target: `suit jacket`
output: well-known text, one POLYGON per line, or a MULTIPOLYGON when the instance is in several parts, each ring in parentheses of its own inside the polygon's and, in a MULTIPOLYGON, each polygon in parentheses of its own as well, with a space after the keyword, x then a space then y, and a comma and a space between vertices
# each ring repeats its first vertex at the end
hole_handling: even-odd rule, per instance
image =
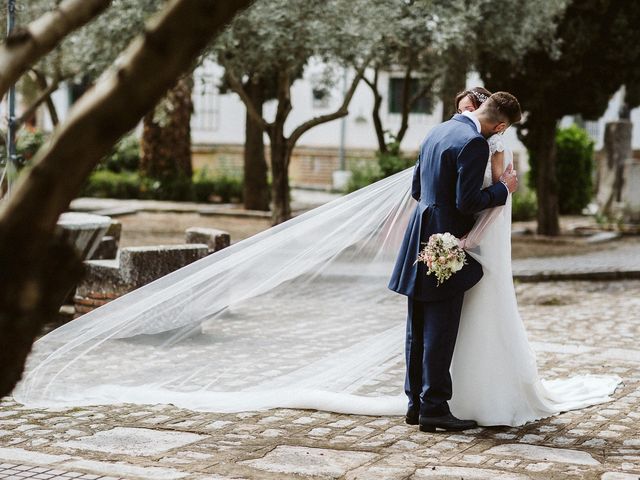
POLYGON ((408 224, 389 284, 391 290, 421 301, 437 301, 446 299, 469 289, 479 281, 483 274, 481 265, 469 255, 465 266, 438 287, 435 275, 426 275, 427 266, 423 263, 415 264, 419 251, 432 234, 449 232, 459 238, 468 233, 475 223, 475 214, 484 209, 506 204, 508 190, 499 182, 482 190, 484 174, 489 156, 488 143, 478 131, 473 121, 464 115, 455 115, 452 119, 441 124, 431 130, 422 144, 412 181, 412 196, 419 202, 408 224))

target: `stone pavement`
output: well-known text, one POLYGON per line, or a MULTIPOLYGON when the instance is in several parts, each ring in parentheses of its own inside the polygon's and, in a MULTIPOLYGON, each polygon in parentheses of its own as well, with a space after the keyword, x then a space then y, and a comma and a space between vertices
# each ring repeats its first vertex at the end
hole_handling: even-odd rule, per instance
POLYGON ((631 237, 627 239, 609 242, 596 251, 578 255, 571 255, 556 257, 536 257, 513 260, 513 273, 515 279, 523 281, 564 280, 602 280, 625 279, 640 279, 640 240, 636 237, 631 237))
MULTIPOLYGON (((148 200, 82 197, 71 201, 70 210, 89 212, 116 217, 120 215, 126 215, 141 211, 154 212, 161 212, 198 213, 202 215, 227 215, 245 217, 271 218, 271 212, 251 210, 245 210, 240 204, 221 204, 148 200)), ((292 188, 291 193, 291 208, 294 213, 308 210, 317 207, 342 196, 342 194, 323 191, 300 189, 292 188)))
POLYGON ((426 434, 404 424, 401 417, 372 417, 287 409, 231 414, 193 412, 164 405, 146 406, 120 405, 47 410, 23 407, 8 399, 0 403, 0 478, 163 479, 300 479, 305 478, 362 480, 375 479, 565 479, 640 480, 640 348, 637 343, 640 327, 640 280, 612 282, 570 282, 522 283, 517 285, 520 307, 542 378, 549 379, 587 373, 610 373, 620 375, 625 383, 616 391, 613 402, 563 414, 516 428, 502 427, 482 428, 462 433, 426 434))

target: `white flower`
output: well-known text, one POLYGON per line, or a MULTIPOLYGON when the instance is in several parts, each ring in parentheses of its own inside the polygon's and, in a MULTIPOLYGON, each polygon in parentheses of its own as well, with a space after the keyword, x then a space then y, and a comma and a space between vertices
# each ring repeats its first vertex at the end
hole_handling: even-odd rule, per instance
POLYGON ((454 273, 462 269, 464 265, 464 261, 462 260, 457 260, 452 263, 451 268, 452 272, 454 272, 454 273))
POLYGON ((444 246, 446 250, 452 249, 458 246, 458 239, 450 233, 449 234, 448 232, 441 235, 442 240, 444 246))

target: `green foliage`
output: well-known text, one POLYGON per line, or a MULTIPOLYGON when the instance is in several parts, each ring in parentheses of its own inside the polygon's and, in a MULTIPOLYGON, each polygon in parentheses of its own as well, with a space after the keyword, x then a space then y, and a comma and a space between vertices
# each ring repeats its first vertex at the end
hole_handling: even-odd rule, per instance
POLYGON ((192 181, 188 176, 182 175, 167 177, 160 179, 155 179, 147 177, 141 177, 145 180, 141 184, 141 191, 144 198, 149 198, 157 200, 176 201, 190 201, 192 198, 192 181))
POLYGON ((350 170, 352 174, 346 190, 350 193, 359 189, 367 186, 383 178, 378 164, 369 160, 362 160, 351 166, 350 170))
POLYGON ((403 156, 399 149, 399 143, 393 142, 388 145, 388 152, 376 152, 376 163, 367 160, 363 160, 355 164, 350 168, 352 175, 347 188, 348 192, 352 192, 411 167, 415 165, 415 160, 411 158, 403 156))
POLYGON ((103 198, 135 199, 141 198, 142 188, 141 189, 142 180, 137 172, 122 171, 118 173, 107 170, 96 170, 91 175, 81 194, 83 196, 103 198))
POLYGON ((381 178, 385 178, 415 165, 415 159, 409 158, 402 155, 400 151, 400 143, 393 141, 387 145, 388 152, 377 152, 376 154, 377 160, 381 175, 381 178))
MULTIPOLYGON (((588 204, 592 198, 593 188, 592 179, 594 164, 594 143, 586 131, 575 124, 567 128, 556 130, 556 177, 562 180, 558 182, 559 210, 560 214, 579 214, 588 204)), ((531 169, 528 173, 527 184, 532 190, 537 188, 536 180, 537 176, 538 163, 535 151, 529 150, 529 160, 531 169)))
POLYGON ((557 176, 560 180, 558 185, 560 214, 580 214, 591 200, 593 191, 592 179, 594 164, 593 158, 594 152, 594 143, 586 131, 575 125, 570 127, 558 130, 556 135, 557 157, 557 176))
POLYGON ((224 203, 234 202, 241 202, 243 198, 243 180, 241 176, 223 171, 217 174, 211 174, 205 167, 203 169, 195 173, 193 180, 193 196, 195 201, 200 202, 205 202, 216 201, 224 203))
POLYGON ((205 169, 201 170, 195 174, 192 180, 185 178, 177 178, 162 182, 158 180, 141 176, 138 172, 123 170, 116 172, 105 169, 100 169, 93 172, 83 190, 81 196, 104 198, 168 200, 176 201, 221 202, 225 203, 242 201, 243 189, 243 181, 240 176, 223 172, 216 174, 211 174, 205 169))
POLYGON ((16 148, 18 156, 18 160, 21 165, 23 165, 30 161, 45 142, 47 138, 46 134, 40 130, 23 129, 17 134, 16 143, 16 148))
POLYGON ((98 168, 108 170, 112 172, 131 171, 136 171, 139 169, 140 157, 140 143, 138 139, 134 134, 130 134, 119 141, 114 147, 109 155, 102 160, 98 168))
POLYGON ((514 193, 512 196, 512 221, 527 221, 535 219, 537 214, 537 200, 535 192, 529 189, 524 190, 524 189, 514 193))

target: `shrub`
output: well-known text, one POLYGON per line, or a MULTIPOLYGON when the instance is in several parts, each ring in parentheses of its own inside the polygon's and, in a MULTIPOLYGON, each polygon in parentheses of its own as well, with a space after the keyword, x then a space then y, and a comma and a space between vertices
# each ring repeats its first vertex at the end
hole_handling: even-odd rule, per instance
POLYGON ((142 177, 142 181, 140 184, 140 197, 146 199, 174 201, 188 201, 192 200, 192 183, 189 177, 182 175, 183 176, 167 177, 160 179, 146 177, 142 177))
POLYGON ((23 166, 33 158, 37 152, 47 139, 47 135, 40 130, 35 129, 23 129, 18 132, 16 139, 16 148, 19 165, 23 166))
POLYGON ((367 161, 361 162, 351 169, 352 177, 347 188, 348 192, 352 192, 382 179, 390 176, 402 171, 415 165, 415 159, 403 156, 400 151, 400 144, 394 141, 387 145, 388 152, 376 152, 376 164, 367 161))
POLYGON ((367 160, 363 160, 351 166, 350 170, 352 174, 347 187, 347 191, 350 193, 373 183, 383 178, 378 164, 367 160))
POLYGON ((557 155, 557 169, 559 204, 560 214, 580 214, 591 200, 593 191, 592 177, 594 165, 594 142, 585 130, 574 125, 567 128, 559 129, 556 135, 557 155))
POLYGON ((90 176, 82 192, 82 196, 104 198, 136 199, 141 197, 141 188, 142 180, 137 172, 122 172, 118 173, 107 170, 96 170, 90 176))
MULTIPOLYGON (((556 175, 558 182, 559 210, 561 214, 578 214, 587 206, 591 199, 593 187, 592 183, 594 143, 586 131, 575 125, 556 131, 556 175)), ((536 189, 536 178, 537 162, 535 157, 529 152, 530 165, 531 169, 528 184, 531 188, 536 189)))
POLYGON ((216 201, 226 203, 235 201, 239 202, 243 200, 243 180, 240 175, 224 171, 217 174, 211 174, 207 168, 203 168, 194 174, 193 183, 193 197, 196 202, 203 202, 216 201))
POLYGON ((140 157, 140 144, 138 139, 133 133, 121 139, 116 145, 115 145, 110 154, 105 157, 100 163, 98 168, 105 169, 113 172, 130 171, 136 171, 139 169, 140 157))
POLYGON ((537 214, 537 200, 535 192, 529 189, 516 191, 512 196, 512 221, 526 221, 535 219, 537 214))
POLYGON ((415 165, 416 161, 415 159, 402 156, 399 152, 390 151, 389 153, 384 153, 378 152, 377 157, 378 163, 382 177, 383 178, 393 175, 415 165))

